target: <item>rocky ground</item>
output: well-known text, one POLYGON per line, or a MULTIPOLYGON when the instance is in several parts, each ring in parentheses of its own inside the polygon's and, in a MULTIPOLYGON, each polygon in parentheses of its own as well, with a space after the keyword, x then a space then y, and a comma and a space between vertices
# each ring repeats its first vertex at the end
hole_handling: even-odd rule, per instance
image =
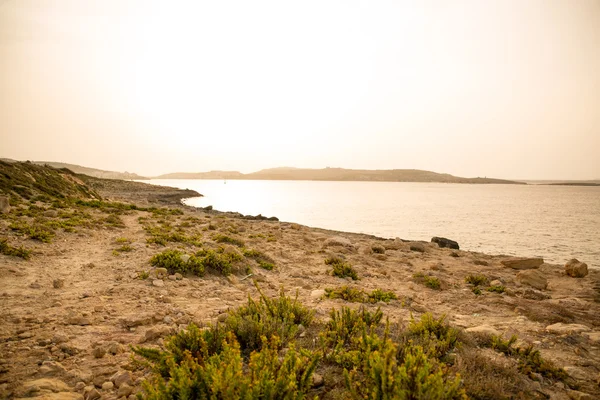
MULTIPOLYGON (((380 309, 394 322, 405 322, 423 313, 445 314, 451 324, 471 331, 518 336, 519 342, 535 344, 545 358, 553 361, 577 382, 577 390, 539 376, 527 382, 541 398, 564 399, 600 398, 600 270, 591 270, 583 277, 570 277, 562 265, 552 265, 536 259, 514 260, 506 257, 442 248, 434 243, 388 240, 357 234, 327 231, 279 221, 247 220, 234 215, 173 205, 178 200, 176 196, 165 202, 178 212, 160 214, 155 211, 126 210, 118 214, 119 223, 99 223, 77 226, 74 233, 58 229, 50 242, 45 244, 9 227, 17 220, 34 218, 17 214, 34 204, 45 219, 58 219, 61 212, 42 201, 14 206, 0 218, 0 234, 12 247, 32 250, 29 260, 0 254, 0 398, 79 399, 113 399, 134 397, 149 372, 132 364, 130 345, 161 345, 163 338, 195 321, 200 327, 223 319, 228 309, 244 304, 248 296, 256 297, 255 280, 267 295, 275 295, 282 286, 289 293, 297 292, 300 300, 316 310, 316 318, 326 320, 331 309, 356 304, 325 297, 325 289, 345 285, 366 290, 382 289, 394 292, 399 299, 366 306, 380 309), (276 266, 272 272, 258 267, 254 260, 243 260, 234 274, 227 277, 209 274, 203 277, 166 275, 149 265, 151 257, 169 247, 193 254, 200 240, 204 246, 215 247, 217 235, 235 238, 245 246, 268 255, 276 266), (335 278, 324 261, 329 256, 341 257, 353 266, 361 280, 335 278), (185 242, 151 243, 153 235, 147 227, 166 226, 195 239, 185 242), (470 275, 482 275, 489 280, 478 289, 464 280, 470 275), (488 291, 488 287, 505 287, 504 293, 488 291), (426 285, 435 277, 440 285, 426 285)), ((85 208, 89 221, 105 221, 108 209, 89 207, 85 208)), ((123 191, 112 190, 110 198, 132 200, 123 191)), ((572 265, 573 274, 585 275, 581 266, 572 265)), ((100 185, 93 188, 106 197, 100 185)), ((490 357, 502 358, 501 354, 491 352, 490 357)))

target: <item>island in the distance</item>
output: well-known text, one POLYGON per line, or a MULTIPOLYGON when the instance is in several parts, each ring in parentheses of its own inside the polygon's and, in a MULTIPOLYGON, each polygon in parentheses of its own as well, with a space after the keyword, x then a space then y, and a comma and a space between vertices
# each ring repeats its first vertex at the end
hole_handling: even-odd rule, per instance
POLYGON ((236 171, 216 171, 192 173, 183 172, 163 174, 152 179, 219 179, 242 180, 304 180, 327 181, 370 181, 393 182, 427 182, 450 183, 493 184, 526 184, 522 182, 484 177, 470 178, 459 177, 448 174, 442 174, 429 171, 413 169, 371 170, 367 170, 336 168, 310 169, 304 168, 281 167, 260 170, 260 171, 246 174, 236 171))

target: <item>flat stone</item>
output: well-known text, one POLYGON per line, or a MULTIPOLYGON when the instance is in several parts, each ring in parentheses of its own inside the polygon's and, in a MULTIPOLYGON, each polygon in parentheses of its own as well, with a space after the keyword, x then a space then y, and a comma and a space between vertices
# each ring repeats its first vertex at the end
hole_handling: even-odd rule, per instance
POLYGON ((122 386, 118 388, 117 392, 117 396, 120 398, 122 397, 126 397, 132 394, 133 390, 133 389, 130 385, 126 384, 123 384, 122 386))
POLYGON ((587 332, 583 334, 591 341, 589 342, 591 342, 595 344, 600 344, 600 332, 587 332))
POLYGON ((311 298, 320 298, 325 294, 325 290, 323 289, 315 289, 317 290, 312 290, 310 294, 311 298))
POLYGON ((586 373, 580 368, 573 366, 566 366, 563 368, 568 375, 575 379, 580 380, 585 380, 587 377, 586 373))
POLYGON ((544 263, 543 258, 536 258, 516 257, 506 259, 500 262, 505 266, 514 269, 521 270, 536 269, 544 263))
POLYGON ((156 287, 164 287, 164 281, 160 279, 156 279, 152 281, 152 285, 156 287))
POLYGON ((595 397, 589 394, 582 392, 574 390, 567 390, 567 394, 571 400, 595 400, 595 397))
POLYGON ((102 384, 102 390, 111 390, 115 387, 114 386, 113 382, 107 381, 102 384))
POLYGON ((23 383, 23 387, 26 392, 31 394, 44 391, 51 392, 66 392, 70 391, 70 387, 62 381, 57 379, 47 378, 43 378, 23 383))
MULTIPOLYGON (((121 371, 123 372, 118 372, 114 375, 111 377, 111 381, 114 383, 117 388, 119 388, 123 385, 127 385, 131 386, 133 385, 133 381, 132 376, 130 371, 121 371)), ((118 396, 121 397, 121 395, 118 396)))
POLYGON ((161 337, 169 335, 171 332, 171 327, 162 325, 163 326, 155 326, 147 330, 144 337, 143 342, 147 342, 155 340, 161 337))
POLYGON ((548 281, 544 275, 544 274, 537 270, 524 270, 519 272, 516 276, 517 281, 518 281, 522 284, 527 285, 539 290, 543 290, 547 288, 548 284, 548 281))
POLYGON ((557 323, 547 326, 546 329, 547 331, 552 333, 559 334, 564 334, 579 333, 586 332, 591 330, 590 328, 584 325, 578 324, 571 324, 557 323))
POLYGON ((34 400, 82 400, 84 399, 83 395, 78 393, 72 392, 59 392, 57 393, 50 393, 44 394, 40 396, 36 396, 34 400))

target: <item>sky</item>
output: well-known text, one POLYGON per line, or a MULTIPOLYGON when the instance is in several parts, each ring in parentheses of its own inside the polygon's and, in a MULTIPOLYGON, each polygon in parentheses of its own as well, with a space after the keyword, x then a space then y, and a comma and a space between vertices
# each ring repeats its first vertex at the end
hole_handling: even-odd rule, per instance
POLYGON ((90 167, 150 175, 183 171, 236 170, 247 172, 278 166, 313 168, 336 167, 364 169, 422 169, 468 177, 482 176, 513 179, 600 179, 600 0, 538 0, 310 1, 0 0, 0 157, 73 163, 90 167))

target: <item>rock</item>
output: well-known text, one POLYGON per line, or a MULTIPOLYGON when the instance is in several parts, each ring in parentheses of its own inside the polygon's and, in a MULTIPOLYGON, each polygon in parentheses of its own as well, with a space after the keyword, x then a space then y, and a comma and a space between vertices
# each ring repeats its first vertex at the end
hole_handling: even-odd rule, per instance
POLYGON ((149 329, 145 332, 145 336, 144 337, 143 342, 147 342, 152 341, 161 337, 169 335, 171 332, 171 328, 168 326, 163 326, 165 325, 161 326, 156 326, 149 329))
POLYGON ((497 279, 490 281, 490 286, 503 286, 503 285, 502 281, 501 281, 497 279))
POLYGON ((33 381, 25 382, 23 385, 25 392, 31 395, 42 392, 66 392, 70 391, 70 387, 62 381, 57 379, 47 378, 41 378, 33 381))
POLYGON ((60 392, 56 393, 48 393, 40 396, 36 396, 35 399, 38 400, 83 400, 83 396, 81 394, 73 392, 60 392))
POLYGON ((548 285, 548 281, 544 275, 544 274, 537 270, 523 270, 516 275, 516 279, 522 284, 530 286, 536 288, 534 289, 542 290, 546 289, 548 285))
POLYGON ((580 324, 572 324, 556 323, 546 327, 546 331, 557 334, 569 334, 576 333, 587 332, 591 330, 590 328, 584 325, 580 324))
POLYGON ((174 274, 176 279, 177 280, 181 280, 183 279, 183 275, 180 273, 176 273, 174 274))
POLYGON ((343 237, 337 236, 336 237, 332 237, 325 240, 323 244, 323 248, 335 246, 339 246, 348 248, 350 249, 354 249, 354 246, 349 239, 343 237))
POLYGON ((425 247, 423 244, 419 243, 411 243, 410 246, 410 250, 413 251, 424 253, 425 251, 425 247))
POLYGON ((167 315, 163 318, 163 322, 166 324, 172 324, 173 322, 173 318, 167 315))
POLYGON ((565 366, 563 368, 568 375, 578 380, 585 380, 587 377, 585 371, 584 371, 580 368, 573 366, 565 366))
POLYGON ((175 275, 169 275, 168 278, 169 280, 174 281, 177 279, 175 275))
POLYGON ((56 333, 51 340, 53 344, 59 344, 67 342, 69 339, 67 335, 59 333, 56 333))
POLYGON ((181 260, 185 263, 189 263, 188 262, 190 259, 191 258, 190 255, 186 254, 184 254, 181 256, 181 260))
POLYGON ((126 397, 132 394, 133 390, 133 389, 130 385, 126 384, 123 384, 117 391, 117 395, 120 399, 122 397, 126 397))
POLYGON ((0 213, 8 214, 10 212, 11 208, 9 200, 9 197, 5 195, 0 195, 0 213))
POLYGON ((456 241, 449 239, 441 237, 433 237, 431 240, 432 243, 436 243, 441 248, 447 248, 459 250, 459 245, 456 241))
POLYGON ((61 374, 66 372, 66 369, 61 363, 52 361, 44 361, 41 366, 39 370, 40 373, 47 376, 52 375, 56 375, 61 374))
POLYGON ((567 394, 571 400, 593 400, 594 398, 595 397, 586 393, 574 390, 567 390, 567 394))
POLYGON ((324 380, 323 376, 317 373, 314 373, 312 377, 313 379, 313 387, 318 388, 316 387, 320 387, 324 385, 324 380))
POLYGON ((78 382, 75 386, 75 390, 79 392, 83 390, 84 390, 85 386, 85 383, 82 381, 78 382))
POLYGON ((126 328, 130 328, 138 326, 147 325, 152 322, 152 315, 148 313, 143 314, 133 314, 125 317, 120 320, 121 325, 126 328))
POLYGON ((535 289, 527 288, 523 291, 522 297, 527 299, 536 300, 545 300, 551 298, 551 296, 535 289))
POLYGON ((522 270, 534 269, 538 268, 544 263, 543 258, 534 258, 518 257, 515 257, 500 261, 505 266, 513 269, 522 270))
POLYGON ((229 315, 226 311, 225 313, 222 313, 217 316, 217 321, 222 323, 226 321, 226 320, 229 315))
POLYGON ((92 351, 92 355, 96 358, 100 358, 104 357, 106 353, 106 349, 102 346, 98 346, 92 351))
POLYGON ((565 271, 567 275, 577 278, 581 278, 585 277, 588 273, 588 267, 586 263, 580 262, 576 259, 572 259, 565 264, 565 271))
POLYGON ((82 326, 91 325, 91 322, 89 318, 79 315, 75 315, 77 316, 72 316, 68 318, 67 319, 66 324, 71 325, 78 325, 82 326))
POLYGON ((585 335, 590 341, 591 342, 597 345, 598 344, 600 344, 600 332, 587 332, 589 333, 584 333, 584 337, 585 335))
POLYGON ((112 390, 114 388, 114 384, 112 382, 108 381, 102 384, 102 390, 112 390))
POLYGON ((320 298, 325 295, 325 290, 323 289, 317 289, 311 291, 310 296, 312 298, 320 298))
POLYGON ((58 214, 57 213, 55 210, 50 209, 43 211, 43 215, 46 217, 52 218, 56 218, 58 214))
POLYGON ((41 286, 38 282, 34 282, 29 285, 29 288, 36 289, 40 289, 41 287, 41 286))
POLYGON ((152 285, 156 287, 164 287, 164 281, 160 279, 157 279, 152 281, 152 285))
POLYGON ((168 270, 165 268, 156 268, 153 272, 155 277, 160 278, 162 278, 168 276, 168 270))
POLYGON ((93 387, 87 387, 84 391, 84 399, 87 400, 96 400, 101 398, 101 394, 99 393, 97 389, 92 386, 93 387))
MULTIPOLYGON (((111 377, 111 381, 114 383, 117 388, 120 388, 121 386, 127 384, 125 385, 133 386, 133 381, 132 376, 130 371, 121 371, 123 372, 118 372, 111 377)), ((121 395, 118 396, 121 397, 121 395)))
POLYGON ((466 332, 472 333, 489 335, 500 336, 500 332, 493 327, 488 325, 482 325, 473 327, 466 329, 466 332))
POLYGON ((59 289, 64 287, 64 280, 62 279, 55 279, 53 282, 53 286, 55 289, 59 289))
POLYGON ((124 351, 124 347, 120 343, 113 341, 108 344, 106 349, 109 354, 115 355, 123 352, 124 351))

